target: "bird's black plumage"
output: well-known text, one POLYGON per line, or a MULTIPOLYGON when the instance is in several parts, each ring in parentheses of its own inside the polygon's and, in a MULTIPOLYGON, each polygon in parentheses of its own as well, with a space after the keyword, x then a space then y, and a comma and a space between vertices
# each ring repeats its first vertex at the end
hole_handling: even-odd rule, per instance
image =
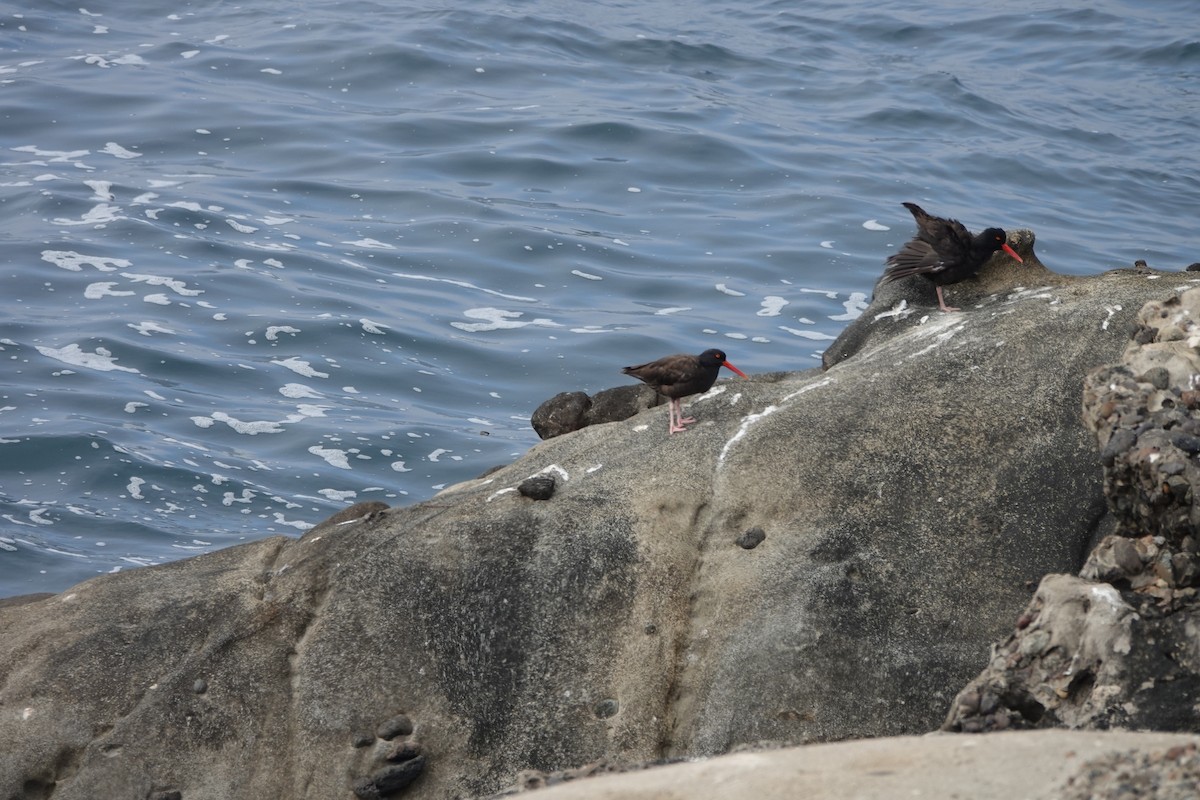
POLYGON ((929 214, 915 203, 905 202, 904 206, 911 212, 917 224, 917 233, 900 250, 888 257, 882 281, 886 282, 914 275, 920 275, 935 283, 940 306, 944 311, 959 310, 945 305, 941 287, 972 278, 995 251, 1003 250, 1019 262, 1023 259, 1006 243, 1007 235, 1003 229, 991 227, 974 236, 958 220, 941 218, 929 214))
POLYGON ((721 367, 727 367, 745 379, 746 375, 727 361, 725 353, 718 349, 709 349, 697 356, 682 354, 671 355, 644 364, 622 368, 622 372, 639 379, 670 400, 671 410, 669 427, 671 433, 684 430, 683 423, 694 420, 683 419, 680 402, 682 398, 707 391, 715 382, 721 367))

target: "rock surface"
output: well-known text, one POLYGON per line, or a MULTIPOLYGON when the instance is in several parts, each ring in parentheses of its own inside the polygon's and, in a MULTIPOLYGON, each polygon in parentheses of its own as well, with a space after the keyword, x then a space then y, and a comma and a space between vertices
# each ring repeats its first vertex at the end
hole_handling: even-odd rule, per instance
POLYGON ((1200 370, 1200 289, 1191 289, 1176 297, 1148 303, 1141 309, 1120 363, 1098 368, 1086 377, 1082 415, 1101 447, 1105 491, 1116 527, 1088 556, 1078 579, 1060 575, 1047 576, 1012 634, 995 649, 989 666, 959 694, 943 728, 969 732, 1020 727, 1123 727, 1200 732, 1200 602, 1197 597, 1200 569, 1196 527, 1200 514, 1195 499, 1200 496, 1200 395, 1195 386, 1200 370))
POLYGON ((510 785, 522 770, 562 770, 608 757, 624 763, 715 754, 759 740, 801 742, 925 732, 939 725, 957 690, 986 663, 989 644, 1008 633, 1043 574, 1079 571, 1089 547, 1109 532, 1098 448, 1078 419, 1079 388, 1090 369, 1119 359, 1138 308, 1200 278, 1124 270, 1084 279, 1057 277, 1039 265, 1025 234, 1021 273, 993 266, 947 293, 965 314, 913 308, 917 289, 895 282, 835 344, 828 368, 720 384, 701 398, 702 422, 668 437, 662 408, 544 441, 516 463, 408 508, 362 509, 296 539, 273 538, 176 563, 92 579, 60 595, 0 606, 0 796, 66 799, 180 793, 186 798, 327 798, 390 789, 397 746, 375 733, 400 714, 410 718, 422 771, 395 796, 433 798, 480 796, 510 785), (526 498, 516 488, 534 475, 554 476, 556 489, 546 501, 526 498), (765 537, 751 550, 737 544, 738 537, 757 528, 765 537))
POLYGON ((745 751, 696 762, 575 780, 529 794, 529 800, 760 800, 767 798, 803 798, 807 800, 896 800, 900 798, 964 798, 988 800, 1193 800, 1200 768, 1196 750, 1200 737, 1177 734, 1117 732, 1081 732, 1059 730, 962 736, 897 737, 762 751, 745 751))

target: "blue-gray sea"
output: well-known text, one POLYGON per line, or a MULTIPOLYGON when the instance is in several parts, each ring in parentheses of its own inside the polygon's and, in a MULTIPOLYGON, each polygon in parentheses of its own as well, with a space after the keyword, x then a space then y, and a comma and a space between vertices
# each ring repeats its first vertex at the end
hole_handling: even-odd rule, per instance
POLYGON ((744 372, 817 367, 822 349, 864 308, 885 257, 913 233, 906 199, 972 227, 1033 228, 1043 262, 1062 273, 1088 274, 1146 259, 1153 268, 1178 268, 1200 259, 1195 232, 1200 214, 1200 27, 1192 0, 968 3, 927 0, 751 0, 735 3, 646 0, 419 2, 82 0, 0 5, 0 595, 60 590, 82 579, 303 529, 356 500, 409 504, 520 455, 537 441, 528 417, 541 401, 563 390, 597 390, 627 382, 619 368, 657 356, 721 346, 744 372))

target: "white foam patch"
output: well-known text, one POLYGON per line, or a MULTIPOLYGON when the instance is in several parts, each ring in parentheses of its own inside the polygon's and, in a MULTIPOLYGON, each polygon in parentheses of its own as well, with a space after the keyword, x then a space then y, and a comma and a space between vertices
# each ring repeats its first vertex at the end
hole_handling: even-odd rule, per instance
POLYGON ((851 321, 859 318, 868 306, 867 295, 863 292, 852 292, 849 298, 843 302, 843 306, 846 311, 842 314, 830 316, 830 319, 836 321, 851 321))
POLYGON ((731 289, 724 283, 715 284, 715 288, 719 291, 728 295, 736 297, 744 297, 746 293, 731 289))
POLYGON ((22 152, 31 154, 45 160, 50 163, 63 162, 74 162, 83 157, 90 154, 90 150, 63 151, 43 150, 34 145, 27 145, 10 148, 16 152, 22 152))
POLYGON ((304 377, 316 377, 325 378, 329 377, 329 373, 321 372, 312 367, 309 362, 295 357, 282 360, 273 360, 269 363, 284 367, 304 377))
POLYGON ((666 308, 655 311, 655 315, 669 315, 692 310, 692 307, 669 307, 671 308, 666 308))
POLYGON ((462 312, 467 318, 485 320, 484 322, 475 323, 451 322, 451 326, 467 332, 482 332, 507 329, 514 329, 534 325, 546 327, 562 327, 551 319, 537 318, 530 320, 520 320, 524 312, 509 311, 490 307, 468 309, 462 312))
POLYGON ((294 399, 304 398, 313 399, 320 399, 323 395, 310 387, 297 383, 288 383, 279 389, 279 393, 284 396, 294 399))
POLYGON ((131 328, 144 336, 149 336, 153 333, 175 334, 176 331, 151 321, 145 321, 138 323, 127 323, 127 327, 131 328))
POLYGON ((313 446, 308 448, 308 452, 318 456, 334 467, 347 470, 351 469, 348 459, 347 451, 339 449, 329 448, 323 448, 319 446, 313 446))
POLYGON ((290 326, 268 326, 264 335, 268 341, 273 341, 277 340, 280 333, 285 333, 294 335, 300 333, 300 329, 290 326))
POLYGON ((600 276, 588 273, 587 273, 577 269, 571 271, 571 274, 584 279, 594 281, 600 281, 604 279, 600 276))
POLYGON ((511 295, 478 286, 465 281, 404 273, 392 273, 396 277, 412 280, 435 282, 439 282, 486 293, 506 299, 521 302, 536 302, 536 298, 511 295))
POLYGON ((776 296, 765 296, 761 302, 762 307, 757 313, 758 316, 767 317, 778 316, 784 306, 788 305, 788 301, 782 297, 776 296))
POLYGON ((342 241, 341 244, 368 249, 384 249, 391 250, 396 248, 394 246, 371 238, 365 238, 357 241, 342 241))
MULTIPOLYGON (((133 159, 142 157, 143 154, 129 150, 114 142, 108 142, 99 152, 105 153, 121 159, 133 159)), ((144 64, 145 62, 140 57, 132 56, 135 60, 122 62, 118 60, 113 63, 129 63, 144 64)))
POLYGON ((210 416, 193 416, 189 418, 197 427, 208 428, 218 422, 223 423, 239 434, 248 435, 255 435, 269 433, 280 433, 284 431, 281 423, 270 421, 242 421, 224 412, 215 412, 210 416))
POLYGON ((236 231, 242 233, 250 234, 259 231, 257 227, 252 226, 241 223, 234 219, 227 218, 225 221, 228 225, 236 231))
POLYGON ((378 323, 366 318, 360 318, 359 322, 364 332, 375 335, 386 335, 388 326, 378 323))
POLYGON ((780 329, 793 335, 802 338, 815 341, 832 340, 837 337, 818 331, 801 329, 780 325, 780 329))
POLYGON ((141 486, 145 484, 145 480, 138 477, 132 477, 126 487, 126 489, 133 499, 141 500, 145 498, 141 493, 141 486))
POLYGON ((123 273, 122 276, 136 283, 152 286, 161 286, 167 288, 181 296, 197 296, 203 294, 204 290, 194 289, 188 289, 186 282, 168 277, 148 274, 128 273, 123 273))
POLYGON ((43 355, 58 361, 75 366, 101 371, 120 371, 138 374, 138 369, 120 366, 115 363, 118 359, 112 355, 105 347, 98 347, 95 351, 90 353, 82 350, 78 344, 73 343, 61 348, 53 348, 39 345, 35 348, 43 355))
POLYGON ((100 299, 107 296, 117 297, 134 295, 136 293, 131 291, 117 290, 111 289, 116 285, 116 282, 95 282, 85 287, 84 294, 85 299, 100 299))
POLYGON ((111 191, 112 182, 100 180, 84 180, 83 183, 91 188, 94 194, 93 199, 101 201, 112 201, 116 199, 114 194, 111 191))
POLYGON ((874 219, 870 219, 862 223, 862 227, 871 231, 889 231, 891 228, 880 223, 874 219))
POLYGON ((101 202, 86 212, 78 219, 56 218, 52 220, 53 224, 65 226, 101 225, 125 218, 119 214, 120 207, 101 202))

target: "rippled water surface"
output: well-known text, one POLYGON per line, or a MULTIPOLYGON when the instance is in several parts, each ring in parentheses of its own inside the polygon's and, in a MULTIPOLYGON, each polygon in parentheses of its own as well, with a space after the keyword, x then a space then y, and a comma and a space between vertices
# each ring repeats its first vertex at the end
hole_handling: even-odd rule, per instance
POLYGON ((1077 10, 1046 2, 956 5, 936 2, 603 2, 347 3, 324 0, 170 3, 112 0, 86 6, 49 2, 0 11, 0 278, 0 595, 59 590, 83 578, 281 533, 292 536, 352 501, 376 499, 403 505, 518 456, 537 440, 527 419, 539 402, 560 391, 617 386, 626 363, 720 345, 743 371, 813 368, 826 344, 863 308, 885 257, 912 233, 904 199, 970 225, 1034 228, 1042 260, 1063 273, 1086 274, 1144 259, 1165 269, 1200 260, 1194 236, 1200 187, 1195 157, 1200 41, 1192 3, 1098 2, 1077 10))

